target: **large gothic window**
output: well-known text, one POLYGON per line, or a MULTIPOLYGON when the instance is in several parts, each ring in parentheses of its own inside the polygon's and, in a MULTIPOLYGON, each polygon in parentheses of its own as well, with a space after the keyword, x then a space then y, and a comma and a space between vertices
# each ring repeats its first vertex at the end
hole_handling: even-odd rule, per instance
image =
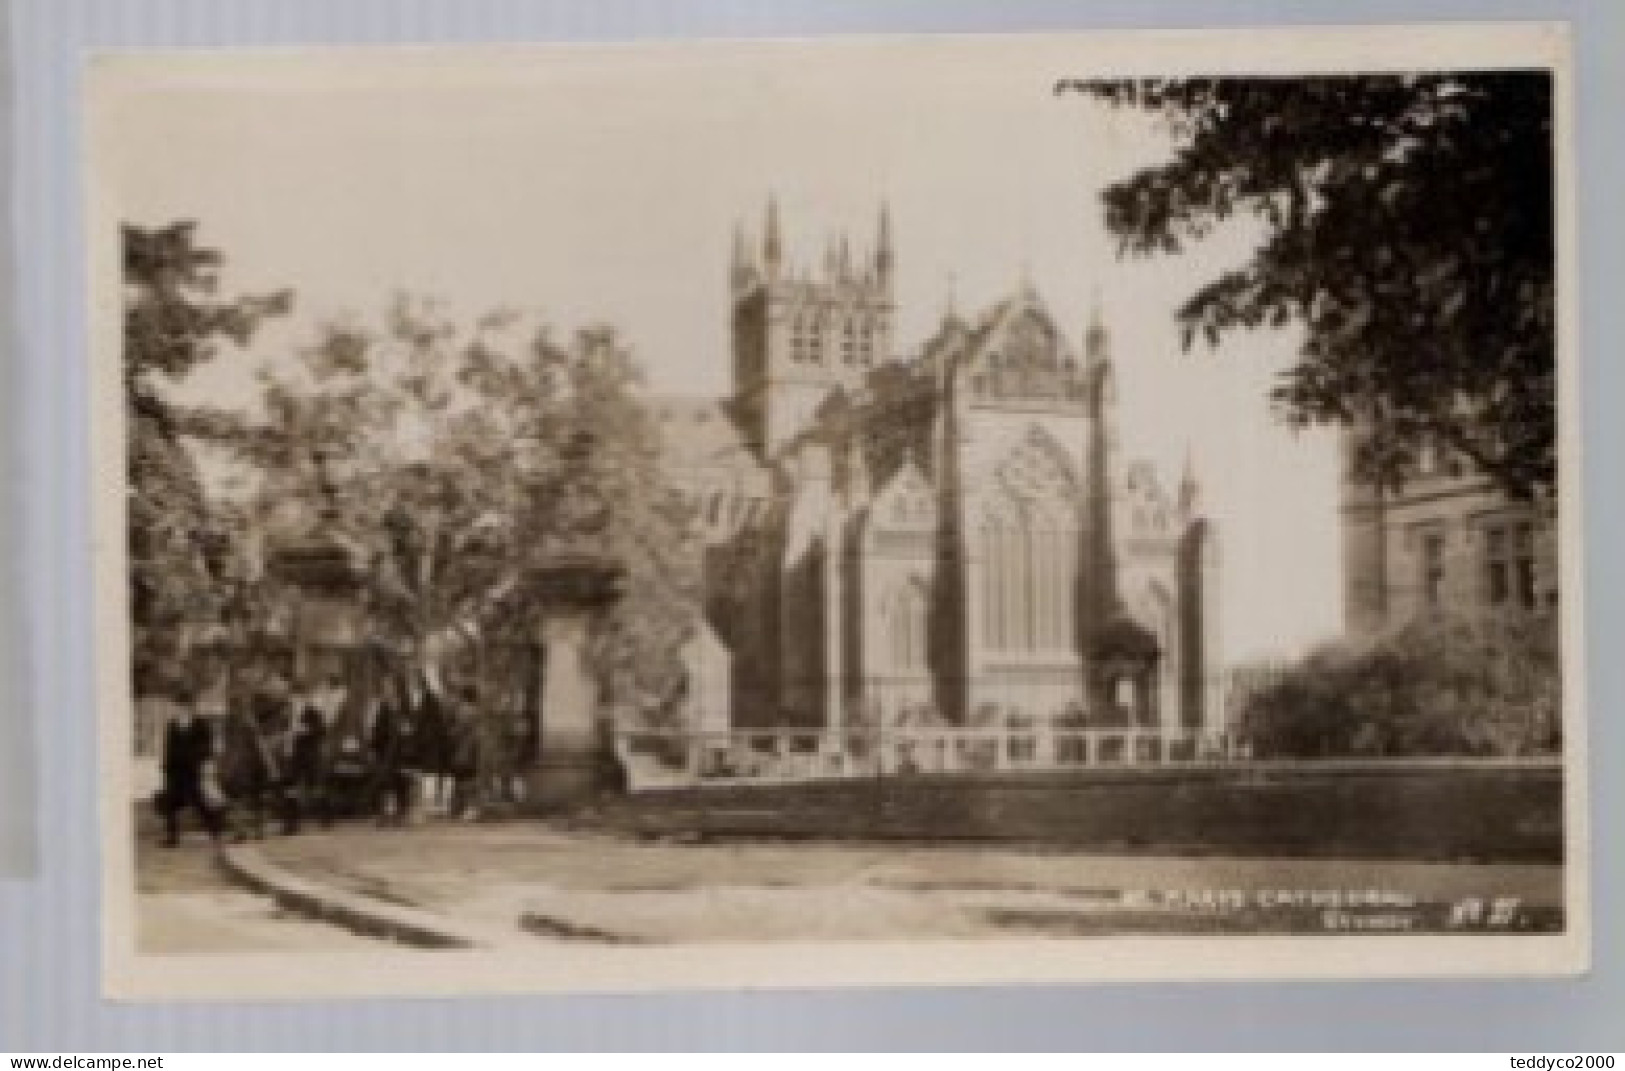
POLYGON ((981 534, 980 628, 984 646, 995 652, 1036 653, 1070 651, 1075 647, 1075 602, 1079 565, 1078 489, 1065 458, 1045 435, 1035 431, 998 467, 996 483, 984 500, 981 534))
POLYGON ((1032 516, 1011 521, 993 521, 981 528, 981 629, 984 646, 994 651, 1039 653, 1072 650, 1074 642, 1073 606, 1077 580, 1077 529, 1047 525, 1042 517, 1032 516))

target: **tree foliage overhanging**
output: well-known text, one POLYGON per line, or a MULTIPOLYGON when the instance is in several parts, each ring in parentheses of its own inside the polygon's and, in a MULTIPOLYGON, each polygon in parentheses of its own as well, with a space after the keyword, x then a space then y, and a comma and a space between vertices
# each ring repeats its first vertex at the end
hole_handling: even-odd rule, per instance
POLYGON ((193 222, 184 221, 157 228, 124 227, 121 234, 125 295, 122 369, 129 426, 128 478, 132 616, 137 628, 170 625, 218 609, 219 588, 213 581, 207 549, 210 507, 188 441, 230 441, 243 433, 240 415, 178 401, 171 390, 200 366, 218 358, 225 344, 241 349, 265 319, 285 314, 291 306, 292 292, 218 298, 219 252, 198 245, 193 222))
POLYGON ((1400 483, 1424 447, 1460 453, 1517 498, 1551 490, 1556 470, 1553 116, 1551 79, 1547 73, 1513 71, 1471 74, 1061 82, 1117 106, 1158 115, 1176 142, 1173 158, 1114 183, 1102 193, 1107 223, 1130 255, 1176 254, 1235 217, 1250 216, 1263 223, 1266 237, 1250 261, 1202 285, 1178 311, 1187 347, 1198 338, 1215 345, 1227 331, 1301 323, 1307 336, 1303 351, 1274 391, 1274 401, 1294 425, 1329 424, 1360 429, 1354 461, 1360 475, 1391 486, 1400 483))

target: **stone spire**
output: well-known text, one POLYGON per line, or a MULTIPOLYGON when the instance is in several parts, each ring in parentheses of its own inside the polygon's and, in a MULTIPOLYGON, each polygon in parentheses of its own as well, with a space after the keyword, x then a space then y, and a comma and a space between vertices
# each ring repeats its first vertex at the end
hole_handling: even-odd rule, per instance
POLYGON ((753 269, 747 238, 741 225, 735 224, 730 277, 733 286, 736 290, 741 289, 750 282, 753 269))
POLYGON ((878 235, 875 257, 876 278, 881 286, 890 289, 894 267, 894 253, 892 242, 889 204, 883 200, 879 212, 878 235))
POLYGON ((1085 338, 1086 357, 1092 362, 1106 360, 1109 356, 1109 337, 1104 324, 1102 306, 1099 288, 1097 286, 1092 293, 1090 319, 1085 338))
POLYGON ((943 316, 944 324, 958 324, 961 319, 958 306, 957 285, 957 275, 950 271, 947 277, 946 293, 943 316))
POLYGON ((763 261, 766 272, 770 278, 776 278, 782 265, 783 250, 778 207, 776 197, 770 194, 767 205, 763 243, 763 261))
POLYGON ((1192 449, 1188 441, 1185 450, 1183 470, 1179 490, 1179 507, 1188 518, 1196 515, 1200 508, 1200 485, 1196 475, 1192 449))

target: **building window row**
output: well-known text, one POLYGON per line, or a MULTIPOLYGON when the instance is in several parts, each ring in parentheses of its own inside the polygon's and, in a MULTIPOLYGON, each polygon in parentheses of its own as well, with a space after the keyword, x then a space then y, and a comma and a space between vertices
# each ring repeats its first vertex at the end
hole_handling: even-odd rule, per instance
MULTIPOLYGON (((1487 607, 1534 609, 1537 605, 1537 568, 1534 523, 1526 520, 1494 520, 1477 526, 1479 589, 1480 602, 1487 607)), ((1444 608, 1449 598, 1447 583, 1450 561, 1447 551, 1447 534, 1442 524, 1430 523, 1413 530, 1413 544, 1416 548, 1419 588, 1424 605, 1433 609, 1444 608)))
MULTIPOLYGON (((790 339, 791 359, 798 363, 822 364, 825 360, 833 337, 837 333, 825 319, 810 315, 799 317, 793 322, 790 339)), ((842 363, 849 365, 868 365, 873 363, 875 356, 876 331, 872 321, 866 320, 848 319, 841 323, 838 333, 839 355, 842 363)))

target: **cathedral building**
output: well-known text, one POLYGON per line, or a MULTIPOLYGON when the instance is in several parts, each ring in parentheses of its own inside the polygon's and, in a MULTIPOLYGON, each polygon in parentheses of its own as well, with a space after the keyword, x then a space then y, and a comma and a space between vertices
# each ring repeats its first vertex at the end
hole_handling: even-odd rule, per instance
POLYGON ((1167 490, 1152 467, 1120 456, 1111 340, 1099 310, 1080 338, 1069 337, 1029 281, 974 318, 949 312, 917 353, 898 353, 894 333, 896 256, 888 215, 882 208, 873 249, 857 255, 844 239, 828 248, 816 272, 791 262, 771 201, 759 243, 738 233, 730 272, 733 391, 724 400, 657 399, 672 475, 688 495, 706 536, 706 614, 695 657, 691 703, 698 727, 1003 726, 1036 724, 1221 730, 1218 546, 1189 463, 1177 489, 1167 490))

